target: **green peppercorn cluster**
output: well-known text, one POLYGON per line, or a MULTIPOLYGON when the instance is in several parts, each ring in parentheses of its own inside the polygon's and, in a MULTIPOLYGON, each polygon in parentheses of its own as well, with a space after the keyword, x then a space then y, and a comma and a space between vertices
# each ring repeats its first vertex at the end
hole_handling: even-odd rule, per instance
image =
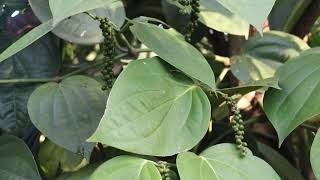
POLYGON ((102 30, 103 35, 104 39, 103 46, 104 59, 103 57, 104 63, 102 72, 104 83, 102 90, 109 90, 112 88, 113 84, 113 80, 114 76, 113 71, 113 60, 115 56, 115 52, 114 33, 113 25, 111 23, 107 18, 99 18, 100 26, 101 31, 102 30))
MULTIPOLYGON (((193 33, 198 26, 198 22, 200 10, 200 5, 199 1, 201 0, 178 0, 178 1, 182 6, 186 7, 190 6, 191 8, 190 17, 190 21, 188 23, 186 32, 187 30, 185 37, 186 41, 191 42, 191 37, 193 33)), ((186 11, 185 9, 184 9, 182 11, 185 15, 186 11)))
POLYGON ((237 108, 235 99, 226 95, 224 95, 224 99, 226 100, 226 104, 229 105, 231 112, 232 117, 231 120, 231 124, 233 129, 235 133, 235 136, 237 147, 240 151, 241 154, 239 154, 243 157, 245 156, 247 152, 246 151, 247 144, 244 139, 244 133, 245 135, 244 128, 245 130, 243 119, 242 121, 242 116, 239 108, 237 108))
POLYGON ((163 180, 171 180, 170 173, 170 169, 168 163, 163 161, 159 161, 158 164, 159 164, 158 169, 160 173, 163 180))

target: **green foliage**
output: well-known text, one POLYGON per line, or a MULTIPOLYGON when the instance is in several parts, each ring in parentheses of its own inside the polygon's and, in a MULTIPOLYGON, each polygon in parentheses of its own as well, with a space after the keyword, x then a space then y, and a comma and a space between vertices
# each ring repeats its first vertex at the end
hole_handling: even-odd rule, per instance
MULTIPOLYGON (((19 78, 46 78, 55 76, 60 68, 61 62, 59 57, 60 53, 54 37, 50 35, 47 35, 40 39, 34 44, 15 55, 11 57, 6 61, 0 64, 0 76, 2 79, 19 78), (41 52, 41 58, 33 53, 37 51, 41 52)), ((39 84, 7 84, 0 86, 0 129, 4 132, 22 137, 26 136, 32 125, 28 116, 27 107, 27 102, 30 95, 39 84)), ((4 39, 1 41, 6 43, 1 44, 3 50, 10 41, 11 40, 4 39)))
POLYGON ((97 130, 89 141, 101 142, 126 151, 147 155, 164 156, 170 156, 194 147, 206 133, 208 127, 210 115, 210 106, 209 101, 204 92, 195 84, 190 79, 175 71, 172 67, 165 63, 159 58, 155 58, 140 60, 130 63, 126 70, 120 75, 110 93, 105 113, 97 130), (180 137, 177 139, 172 137, 180 137))
POLYGON ((300 173, 296 168, 292 166, 288 160, 275 150, 267 145, 263 144, 265 143, 258 142, 258 149, 265 161, 270 164, 273 168, 279 175, 282 178, 280 179, 289 180, 293 179, 298 180, 304 180, 304 179, 300 173))
POLYGON ((280 145, 290 132, 294 130, 298 126, 309 119, 316 118, 319 113, 319 109, 317 106, 320 97, 318 94, 320 93, 318 84, 319 70, 319 51, 312 51, 310 52, 307 51, 299 56, 290 60, 281 67, 277 73, 281 90, 270 89, 266 93, 264 100, 264 109, 270 121, 276 129, 279 139, 279 143, 280 145))
POLYGON ((30 151, 23 141, 13 136, 0 136, 0 163, 0 179, 4 179, 27 180, 40 180, 41 178, 37 169, 37 166, 32 155, 30 151))
POLYGON ((237 180, 250 179, 255 179, 258 177, 262 180, 280 180, 280 178, 277 174, 267 163, 255 156, 248 149, 248 155, 241 159, 235 146, 231 144, 220 144, 207 149, 198 156, 196 154, 189 152, 182 153, 178 155, 177 160, 177 166, 181 180, 208 179, 212 180, 227 179, 237 180))
POLYGON ((231 12, 222 5, 216 0, 201 0, 200 3, 200 18, 199 20, 205 25, 216 30, 232 34, 239 35, 243 35, 248 36, 249 32, 249 23, 245 20, 231 12))
POLYGON ((283 63, 292 58, 298 56, 300 52, 308 49, 309 47, 306 43, 297 37, 283 32, 277 31, 269 31, 271 32, 264 33, 262 37, 258 35, 249 39, 246 43, 242 50, 242 54, 237 56, 232 57, 233 65, 232 63, 231 69, 234 75, 240 80, 247 83, 254 81, 265 79, 273 77, 276 71, 283 63))
POLYGON ((62 146, 66 149, 76 153, 81 153, 88 159, 95 144, 86 142, 86 140, 95 130, 98 125, 99 121, 103 114, 104 108, 106 101, 106 95, 101 89, 101 85, 96 80, 83 76, 73 76, 63 80, 60 84, 53 82, 42 85, 35 90, 30 97, 28 103, 28 112, 33 123, 37 128, 51 140, 58 145, 62 146))
POLYGON ((103 0, 105 1, 97 0, 93 0, 89 1, 83 0, 70 0, 66 2, 67 1, 59 0, 49 0, 50 9, 52 14, 53 19, 53 23, 54 27, 56 25, 63 20, 71 16, 84 12, 99 8, 104 7, 108 5, 113 1, 111 0, 103 0))
POLYGON ((47 179, 53 179, 57 176, 56 175, 60 173, 60 171, 65 172, 76 171, 78 170, 87 164, 87 161, 79 154, 74 153, 67 150, 51 142, 50 140, 46 139, 41 145, 37 157, 37 161, 41 174, 47 179))
POLYGON ((135 157, 125 156, 118 156, 106 162, 96 169, 94 173, 91 175, 90 180, 121 180, 126 179, 129 177, 133 180, 160 180, 162 179, 160 173, 157 168, 155 162, 148 160, 135 157))
POLYGON ((278 0, 274 6, 275 0, 163 0, 159 1, 149 0, 19 0, 0 0, 0 179, 35 180, 42 179, 73 180, 198 180, 247 180, 260 179, 273 180, 312 179, 319 178, 319 133, 315 134, 318 129, 320 92, 319 86, 320 48, 309 48, 318 46, 318 21, 311 27, 317 17, 320 7, 309 0, 278 0), (310 28, 311 32, 302 39, 293 34, 303 36, 310 28), (276 148, 283 143, 283 148, 276 148))
POLYGON ((200 52, 196 50, 193 46, 184 41, 179 38, 171 31, 166 30, 155 25, 139 22, 135 22, 133 26, 131 26, 131 30, 136 37, 143 43, 151 49, 156 53, 164 60, 178 69, 189 76, 198 80, 210 87, 210 88, 215 89, 214 74, 206 60, 201 54, 200 52))
POLYGON ((22 50, 39 39, 40 38, 52 30, 52 20, 48 20, 50 21, 45 22, 37 27, 28 32, 27 34, 22 37, 0 54, 0 62, 1 62, 9 58, 13 55, 22 50))
POLYGON ((312 0, 277 0, 268 18, 270 27, 270 29, 275 30, 287 32, 289 32, 293 29, 295 25, 299 20, 308 6, 311 4, 312 0))
POLYGON ((314 139, 311 150, 310 155, 310 159, 315 175, 317 178, 318 180, 320 177, 320 165, 318 160, 317 159, 318 155, 319 157, 320 151, 320 142, 319 137, 320 139, 319 131, 318 131, 314 139))
MULTIPOLYGON (((102 42, 103 38, 99 27, 99 23, 94 20, 87 15, 82 13, 83 14, 77 14, 69 18, 62 21, 53 28, 52 32, 59 37, 68 41, 79 44, 92 44, 102 42)), ((121 1, 114 1, 109 6, 90 11, 91 14, 96 15, 102 17, 108 17, 115 25, 118 29, 123 25, 125 18, 125 14, 123 4, 121 1)), ((48 0, 30 0, 30 5, 35 15, 39 18, 41 22, 45 22, 52 19, 52 15, 50 11, 49 2, 48 0)))
POLYGON ((275 0, 261 0, 257 1, 249 0, 240 0, 236 3, 232 0, 216 0, 227 9, 236 15, 240 17, 241 17, 254 26, 260 31, 263 24, 263 23, 267 17, 271 10, 275 2, 275 0))

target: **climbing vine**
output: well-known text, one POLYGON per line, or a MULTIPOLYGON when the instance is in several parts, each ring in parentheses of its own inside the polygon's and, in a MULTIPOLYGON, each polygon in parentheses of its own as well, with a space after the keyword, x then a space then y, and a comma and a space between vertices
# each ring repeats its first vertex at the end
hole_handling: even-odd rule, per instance
POLYGON ((243 0, 239 1, 223 0, 92 0, 88 1, 70 0, 1 0, 0 5, 0 173, 0 179, 49 180, 77 179, 100 180, 209 180, 217 179, 236 180, 289 180, 320 179, 320 167, 318 157, 320 150, 318 127, 320 92, 319 70, 320 64, 318 44, 318 21, 313 17, 304 22, 308 15, 316 16, 320 9, 314 2, 309 1, 290 4, 272 0, 243 0), (311 32, 298 32, 302 25, 311 32))

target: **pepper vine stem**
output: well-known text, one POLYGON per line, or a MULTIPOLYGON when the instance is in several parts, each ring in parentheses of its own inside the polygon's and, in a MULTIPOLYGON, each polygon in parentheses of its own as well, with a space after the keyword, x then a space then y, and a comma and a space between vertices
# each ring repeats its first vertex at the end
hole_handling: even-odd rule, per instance
MULTIPOLYGON (((0 84, 12 84, 31 83, 39 83, 54 82, 58 82, 71 76, 75 75, 80 74, 90 69, 92 69, 101 66, 103 63, 102 59, 91 64, 89 64, 83 67, 64 75, 59 77, 59 76, 51 78, 33 78, 15 79, 6 79, 0 80, 0 84)), ((118 60, 128 56, 130 54, 128 53, 124 53, 117 55, 114 59, 114 60, 118 60)), ((149 49, 137 49, 136 52, 138 53, 147 52, 151 52, 151 50, 149 49)))

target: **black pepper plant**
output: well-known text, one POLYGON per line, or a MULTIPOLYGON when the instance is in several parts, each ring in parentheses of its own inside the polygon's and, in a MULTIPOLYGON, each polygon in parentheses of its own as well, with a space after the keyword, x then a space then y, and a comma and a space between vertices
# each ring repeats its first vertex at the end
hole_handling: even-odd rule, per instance
POLYGON ((305 1, 259 0, 158 0, 89 0, 0 0, 0 180, 72 180, 222 180, 311 180, 320 178, 320 137, 319 132, 320 72, 318 20, 320 9, 316 1, 305 1))

